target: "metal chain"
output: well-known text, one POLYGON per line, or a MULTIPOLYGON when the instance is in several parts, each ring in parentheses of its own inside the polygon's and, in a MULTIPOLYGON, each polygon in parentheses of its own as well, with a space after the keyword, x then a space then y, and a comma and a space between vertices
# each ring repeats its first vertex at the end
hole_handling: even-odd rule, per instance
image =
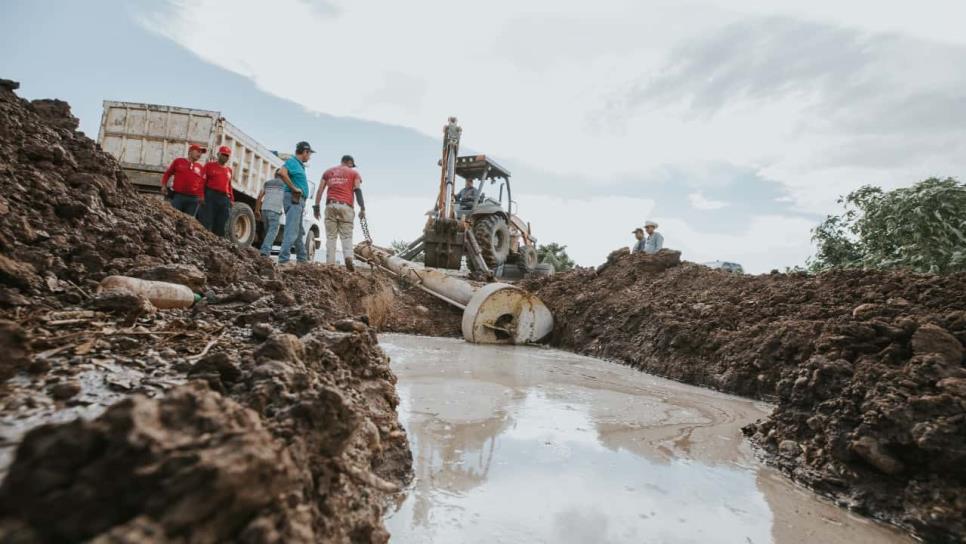
POLYGON ((372 240, 369 229, 366 217, 361 217, 359 218, 361 229, 367 242, 371 245, 372 244, 372 240))

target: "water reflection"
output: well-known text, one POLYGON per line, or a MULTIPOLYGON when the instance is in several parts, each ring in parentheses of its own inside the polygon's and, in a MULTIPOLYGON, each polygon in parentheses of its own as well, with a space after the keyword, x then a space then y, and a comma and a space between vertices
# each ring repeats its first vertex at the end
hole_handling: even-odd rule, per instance
POLYGON ((903 541, 892 531, 851 517, 797 489, 756 462, 740 436, 740 426, 765 414, 767 406, 654 378, 621 366, 560 352, 530 348, 476 346, 453 340, 387 335, 380 339, 399 377, 400 415, 413 443, 416 475, 415 484, 386 522, 395 542, 864 542, 903 541))

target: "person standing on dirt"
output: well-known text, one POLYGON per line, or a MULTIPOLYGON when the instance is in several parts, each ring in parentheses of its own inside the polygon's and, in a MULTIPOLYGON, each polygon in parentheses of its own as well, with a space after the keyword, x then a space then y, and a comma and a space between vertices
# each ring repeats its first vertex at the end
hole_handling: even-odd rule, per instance
POLYGON ((325 227, 327 240, 326 251, 326 264, 335 264, 336 238, 340 238, 346 269, 354 271, 352 238, 354 221, 354 198, 358 198, 360 207, 359 218, 365 219, 365 206, 361 188, 362 178, 355 169, 356 165, 352 155, 343 155, 340 164, 326 170, 322 177, 322 181, 316 195, 314 210, 316 220, 321 218, 320 204, 323 192, 327 192, 325 214, 325 227))
POLYGON ((305 202, 309 192, 307 177, 304 166, 315 152, 308 142, 302 141, 296 145, 295 154, 287 159, 284 164, 279 170, 279 175, 285 186, 283 190, 283 204, 286 220, 278 261, 280 265, 289 263, 292 248, 296 253, 296 262, 301 263, 307 262, 307 253, 304 245, 305 235, 303 220, 305 202))
POLYGON ((204 166, 198 161, 207 150, 204 146, 197 144, 190 144, 187 158, 181 157, 174 159, 162 176, 161 181, 161 192, 166 198, 170 196, 172 206, 176 209, 193 217, 197 216, 199 209, 204 203, 204 166), (174 177, 170 184, 168 180, 174 177))
POLYGON ((656 223, 651 221, 647 221, 644 228, 647 234, 647 238, 644 242, 644 246, 643 251, 647 254, 655 254, 663 248, 664 240, 662 234, 655 232, 659 225, 656 223))
POLYGON ((231 183, 233 175, 233 169, 227 165, 232 151, 228 146, 221 146, 218 150, 218 161, 211 161, 206 164, 204 169, 205 187, 204 207, 202 211, 202 222, 208 230, 221 237, 225 237, 225 228, 229 219, 230 210, 234 201, 233 191, 231 183))
POLYGON ((281 215, 284 211, 284 203, 283 205, 285 183, 281 178, 277 169, 274 178, 265 182, 264 186, 257 198, 254 211, 256 219, 264 218, 266 226, 264 239, 260 249, 260 255, 269 256, 279 228, 281 215))
POLYGON ((633 247, 632 253, 641 253, 645 251, 645 245, 646 245, 644 229, 637 227, 632 233, 634 234, 637 241, 633 247))

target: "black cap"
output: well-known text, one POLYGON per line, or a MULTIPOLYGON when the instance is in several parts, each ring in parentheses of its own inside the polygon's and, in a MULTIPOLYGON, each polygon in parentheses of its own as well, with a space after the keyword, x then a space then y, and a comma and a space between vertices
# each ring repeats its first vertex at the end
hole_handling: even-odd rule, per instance
POLYGON ((342 163, 351 162, 354 168, 356 165, 356 163, 354 159, 351 155, 343 155, 342 159, 341 160, 342 163))
POLYGON ((301 153, 305 151, 309 151, 311 153, 316 153, 311 147, 309 143, 305 141, 300 141, 296 146, 295 150, 296 154, 301 153))

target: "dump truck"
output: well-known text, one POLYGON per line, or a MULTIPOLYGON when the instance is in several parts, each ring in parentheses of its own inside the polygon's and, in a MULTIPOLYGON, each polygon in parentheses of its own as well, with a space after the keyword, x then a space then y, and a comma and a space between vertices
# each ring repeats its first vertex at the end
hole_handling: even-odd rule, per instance
MULTIPOLYGON (((187 147, 192 143, 204 145, 209 151, 210 161, 215 159, 212 151, 223 145, 233 149, 229 164, 233 171, 232 186, 235 198, 226 230, 226 237, 241 246, 260 245, 264 234, 264 225, 256 220, 254 213, 255 201, 264 182, 273 177, 275 169, 281 167, 285 156, 271 151, 226 120, 219 112, 175 106, 113 101, 104 101, 102 117, 97 141, 103 150, 115 157, 128 177, 139 191, 160 197, 160 177, 173 159, 187 155, 187 147)), ((322 232, 320 222, 307 212, 303 218, 306 235, 306 248, 312 261, 319 246, 322 232)), ((316 186, 310 182, 310 201, 316 186)), ((280 229, 275 243, 279 245, 283 229, 280 229)))

